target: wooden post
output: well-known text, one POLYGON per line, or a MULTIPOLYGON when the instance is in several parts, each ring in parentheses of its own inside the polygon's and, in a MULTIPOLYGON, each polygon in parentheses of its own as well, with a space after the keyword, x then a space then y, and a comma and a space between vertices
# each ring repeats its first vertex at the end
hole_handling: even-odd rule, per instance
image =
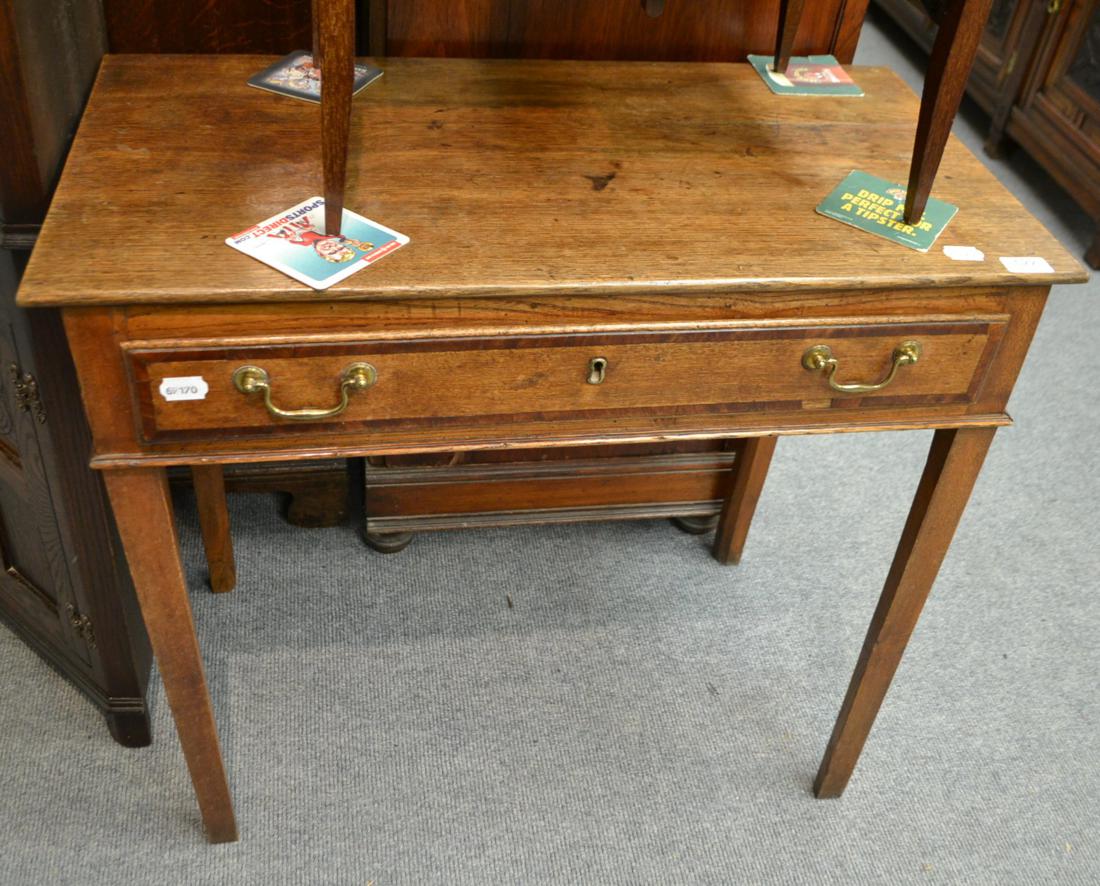
POLYGON ((723 505, 713 547, 713 555, 721 563, 726 565, 739 563, 755 511, 769 468, 778 438, 773 436, 750 438, 744 441, 734 463, 734 483, 730 493, 723 505))
POLYGON ((805 0, 780 0, 780 6, 775 55, 773 69, 777 73, 784 73, 788 66, 794 42, 805 5, 805 0))
POLYGON ((992 0, 953 0, 940 24, 929 62, 924 85, 908 186, 904 218, 908 224, 916 224, 922 218, 970 72, 978 50, 983 30, 991 9, 992 0))
POLYGON ((815 782, 815 794, 820 798, 839 797, 846 787, 933 584, 995 434, 995 428, 936 430, 927 461, 899 545, 815 782))
POLYGON ((140 606, 191 777, 208 838, 215 843, 235 841, 239 835, 195 631, 182 567, 166 474, 163 468, 139 468, 103 471, 105 481, 140 606))
POLYGON ((226 593, 234 589, 236 582, 235 564, 225 490, 223 469, 221 465, 195 465, 191 468, 200 526, 207 560, 211 589, 216 593, 226 593))
POLYGON ((323 177, 323 193, 325 201, 325 233, 340 235, 345 192, 354 72, 355 32, 355 0, 315 0, 317 46, 319 50, 322 79, 321 92, 321 130, 323 177))

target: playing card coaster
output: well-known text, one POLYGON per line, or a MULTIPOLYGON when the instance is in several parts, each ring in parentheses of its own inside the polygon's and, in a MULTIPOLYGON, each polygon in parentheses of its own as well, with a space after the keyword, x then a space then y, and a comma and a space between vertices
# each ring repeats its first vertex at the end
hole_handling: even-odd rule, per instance
POLYGON ((325 289, 383 258, 409 242, 408 237, 345 209, 342 217, 341 236, 324 234, 324 198, 313 197, 277 215, 263 221, 227 239, 226 244, 317 290, 325 289))
POLYGON ((777 73, 772 69, 774 56, 749 55, 748 60, 772 92, 781 95, 804 95, 863 96, 864 93, 832 55, 818 55, 791 58, 786 73, 777 73))
POLYGON ((927 252, 958 210, 957 206, 929 197, 922 219, 915 225, 908 225, 903 218, 906 190, 900 185, 860 171, 852 171, 816 209, 818 213, 921 252, 927 252))
MULTIPOLYGON (((247 84, 264 90, 316 103, 320 103, 321 87, 321 70, 314 62, 311 52, 306 51, 294 51, 270 67, 249 79, 247 84)), ((382 69, 363 63, 356 63, 354 69, 353 96, 383 74, 382 69)))

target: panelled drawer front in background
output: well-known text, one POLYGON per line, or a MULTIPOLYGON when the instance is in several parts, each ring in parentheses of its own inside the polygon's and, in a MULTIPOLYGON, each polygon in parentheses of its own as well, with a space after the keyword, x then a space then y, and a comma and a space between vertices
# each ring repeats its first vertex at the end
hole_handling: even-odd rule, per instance
POLYGON ((644 331, 453 338, 448 340, 351 341, 272 344, 206 349, 199 342, 162 348, 127 345, 126 355, 141 423, 140 434, 145 441, 214 437, 227 433, 243 436, 290 435, 320 426, 350 433, 374 426, 423 427, 475 425, 511 420, 569 420, 603 416, 828 408, 833 401, 849 407, 955 405, 974 401, 1004 329, 1002 318, 917 322, 866 322, 844 325, 644 331), (340 402, 340 379, 349 365, 368 362, 377 375, 371 387, 353 393, 343 414, 324 420, 296 421, 269 415, 260 393, 244 394, 233 385, 234 371, 247 364, 267 371, 273 404, 282 409, 329 408, 340 402), (918 341, 921 355, 914 365, 903 365, 883 390, 854 396, 832 391, 824 372, 807 370, 802 361, 809 348, 826 344, 838 363, 833 379, 839 384, 879 382, 889 374, 899 345, 918 341), (162 391, 180 379, 197 379, 210 387, 202 399, 168 400, 162 391))

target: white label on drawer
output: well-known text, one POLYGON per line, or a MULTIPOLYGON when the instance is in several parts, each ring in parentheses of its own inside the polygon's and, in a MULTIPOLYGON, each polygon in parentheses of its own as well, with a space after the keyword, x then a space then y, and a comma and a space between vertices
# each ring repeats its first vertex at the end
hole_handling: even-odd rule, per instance
POLYGON ((1001 257, 1000 261, 1009 272, 1021 274, 1042 274, 1055 273, 1053 268, 1043 257, 1029 256, 1027 257, 1001 257))
POLYGON ((205 399, 209 389, 208 384, 202 376, 194 376, 190 377, 172 377, 163 379, 159 387, 159 391, 163 398, 168 402, 199 400, 205 399))
POLYGON ((954 260, 961 261, 984 261, 985 256, 983 252, 975 247, 969 246, 949 245, 945 245, 942 250, 946 256, 954 260))

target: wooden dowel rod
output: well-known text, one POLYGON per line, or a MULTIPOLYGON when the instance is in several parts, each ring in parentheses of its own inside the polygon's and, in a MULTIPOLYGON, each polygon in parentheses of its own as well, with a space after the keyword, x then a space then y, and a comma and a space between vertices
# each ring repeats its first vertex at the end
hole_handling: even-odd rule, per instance
POLYGON ((779 73, 784 73, 788 67, 795 39, 805 5, 805 0, 781 0, 773 70, 779 73))
POLYGON ((320 50, 322 82, 321 95, 321 131, 323 174, 323 193, 325 201, 325 233, 340 234, 346 183, 354 67, 355 33, 355 0, 316 0, 314 9, 317 14, 317 46, 320 50))

